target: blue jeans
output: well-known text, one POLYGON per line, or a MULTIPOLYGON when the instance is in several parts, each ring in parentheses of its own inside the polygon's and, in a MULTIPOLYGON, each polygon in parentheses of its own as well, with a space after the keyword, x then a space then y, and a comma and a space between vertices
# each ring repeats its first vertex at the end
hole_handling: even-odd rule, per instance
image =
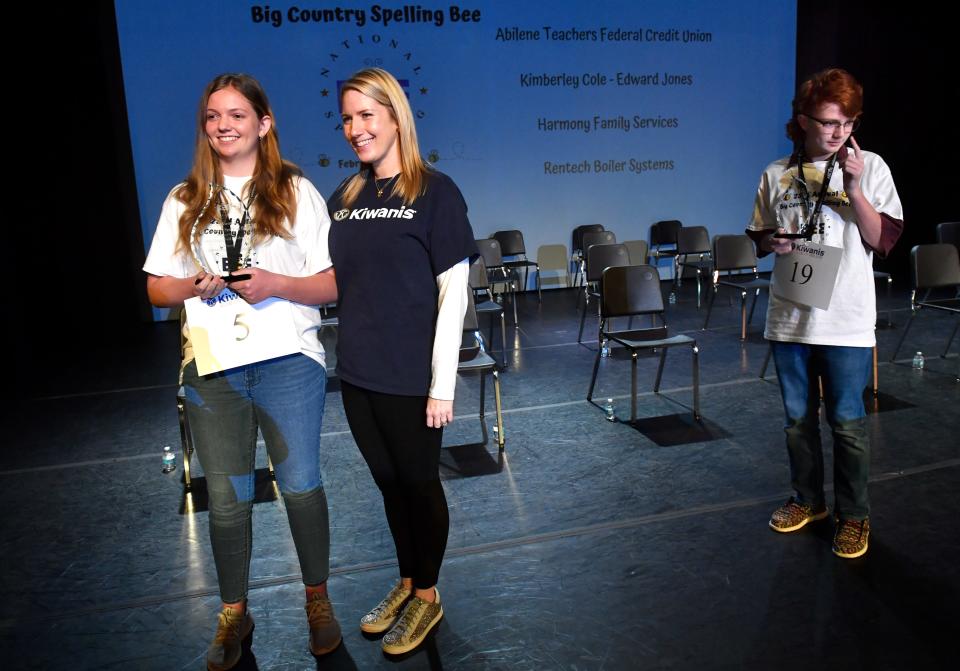
POLYGON ((222 600, 229 604, 247 598, 251 544, 256 440, 258 428, 262 432, 285 506, 305 585, 324 583, 329 573, 329 528, 327 504, 320 473, 320 437, 325 398, 326 372, 322 365, 301 353, 199 377, 193 361, 183 370, 188 417, 198 457, 205 475, 209 499, 210 534, 222 600))
POLYGON ((841 519, 862 520, 869 516, 868 484, 870 451, 865 422, 863 395, 871 370, 872 348, 800 344, 796 343, 771 342, 786 415, 785 432, 791 472, 791 483, 801 501, 815 507, 824 505, 824 469, 819 422, 820 396, 818 377, 822 380, 826 418, 833 434, 835 512, 841 519))

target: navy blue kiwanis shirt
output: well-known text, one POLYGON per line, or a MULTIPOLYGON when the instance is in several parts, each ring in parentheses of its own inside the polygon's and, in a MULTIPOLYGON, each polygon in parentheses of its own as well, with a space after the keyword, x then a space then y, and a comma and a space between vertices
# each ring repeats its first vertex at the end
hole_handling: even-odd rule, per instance
POLYGON ((427 396, 431 381, 431 367, 438 298, 436 277, 460 261, 478 254, 463 197, 451 178, 432 170, 427 177, 425 193, 406 207, 400 197, 377 196, 372 177, 368 180, 355 203, 349 209, 342 207, 342 183, 328 201, 331 224, 329 246, 336 273, 339 327, 337 351, 337 374, 352 385, 373 391, 406 396, 427 396))

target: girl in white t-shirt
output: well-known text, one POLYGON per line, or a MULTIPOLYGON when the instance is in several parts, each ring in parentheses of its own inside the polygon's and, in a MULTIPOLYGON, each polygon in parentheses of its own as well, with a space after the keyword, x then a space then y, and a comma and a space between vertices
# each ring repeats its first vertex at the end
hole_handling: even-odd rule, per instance
POLYGON ((329 568, 329 536, 327 504, 319 470, 319 450, 326 381, 323 349, 316 334, 321 324, 317 306, 336 300, 336 285, 327 245, 329 221, 324 200, 294 165, 281 159, 273 114, 260 83, 246 74, 224 74, 211 81, 201 97, 194 163, 188 177, 167 196, 145 266, 149 299, 157 307, 179 307, 189 298, 211 299, 230 290, 251 305, 273 296, 291 303, 291 326, 299 340, 301 352, 201 376, 197 372, 187 324, 182 370, 187 415, 209 494, 210 535, 223 605, 214 639, 207 653, 208 670, 231 669, 240 659, 243 641, 252 631, 253 621, 246 604, 250 560, 255 453, 258 429, 263 435, 283 497, 305 584, 311 649, 318 656, 337 648, 342 637, 325 589, 329 568))

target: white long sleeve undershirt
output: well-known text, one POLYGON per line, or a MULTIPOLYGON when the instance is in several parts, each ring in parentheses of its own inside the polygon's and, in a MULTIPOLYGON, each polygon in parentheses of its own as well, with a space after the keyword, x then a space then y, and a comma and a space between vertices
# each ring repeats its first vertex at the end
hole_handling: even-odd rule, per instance
POLYGON ((438 312, 432 358, 432 380, 428 396, 438 400, 454 400, 460 346, 462 341, 463 323, 469 300, 468 296, 469 260, 464 259, 436 277, 439 291, 438 304, 438 312))

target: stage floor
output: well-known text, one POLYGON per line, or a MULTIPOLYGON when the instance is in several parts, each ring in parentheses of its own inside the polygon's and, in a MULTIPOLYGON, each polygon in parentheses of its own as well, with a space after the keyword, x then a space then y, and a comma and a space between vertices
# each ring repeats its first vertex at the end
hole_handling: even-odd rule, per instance
MULTIPOLYGON (((597 345, 576 343, 579 314, 574 290, 545 291, 541 306, 532 292, 519 297, 519 329, 508 318, 507 369, 501 376, 507 451, 481 445, 477 379, 458 380, 456 421, 445 434, 442 474, 450 508, 451 532, 440 584, 446 617, 423 649, 400 660, 386 658, 355 624, 397 578, 393 549, 376 488, 348 432, 336 381, 330 382, 320 454, 330 510, 332 545, 330 590, 345 641, 335 653, 316 661, 308 651, 299 570, 281 501, 265 476, 255 506, 250 605, 257 627, 238 669, 758 669, 932 669, 956 659, 956 606, 960 590, 960 389, 956 340, 947 359, 938 357, 956 321, 938 314, 920 313, 896 362, 887 361, 909 315, 904 290, 881 302, 897 327, 878 331, 880 399, 870 403, 872 533, 867 556, 847 562, 831 555, 832 521, 826 520, 792 535, 780 535, 766 527, 770 512, 790 495, 779 392, 772 363, 764 380, 758 375, 767 351, 759 306, 745 344, 739 341, 739 307, 720 295, 707 332, 687 281, 676 304, 666 310, 672 332, 693 336, 700 344, 702 426, 692 423, 691 356, 688 347, 669 351, 661 395, 652 392, 657 359, 640 358, 639 425, 611 420, 585 400, 597 345), (918 349, 926 354, 926 369, 913 371, 909 361, 918 349)), ((27 394, 9 406, 0 476, 3 498, 0 636, 4 669, 200 669, 215 626, 218 592, 208 539, 202 471, 194 458, 195 492, 185 498, 175 402, 178 333, 174 323, 145 325, 119 342, 52 352, 27 394), (178 470, 162 475, 159 455, 166 444, 178 451, 178 470)), ((617 350, 601 363, 596 399, 613 398, 618 418, 629 418, 630 361, 617 350)), ((486 427, 494 422, 492 385, 488 385, 486 427)), ((585 338, 596 330, 596 317, 588 317, 585 338)), ((826 430, 826 464, 833 463, 826 430)), ((499 357, 499 330, 491 348, 499 357)))

